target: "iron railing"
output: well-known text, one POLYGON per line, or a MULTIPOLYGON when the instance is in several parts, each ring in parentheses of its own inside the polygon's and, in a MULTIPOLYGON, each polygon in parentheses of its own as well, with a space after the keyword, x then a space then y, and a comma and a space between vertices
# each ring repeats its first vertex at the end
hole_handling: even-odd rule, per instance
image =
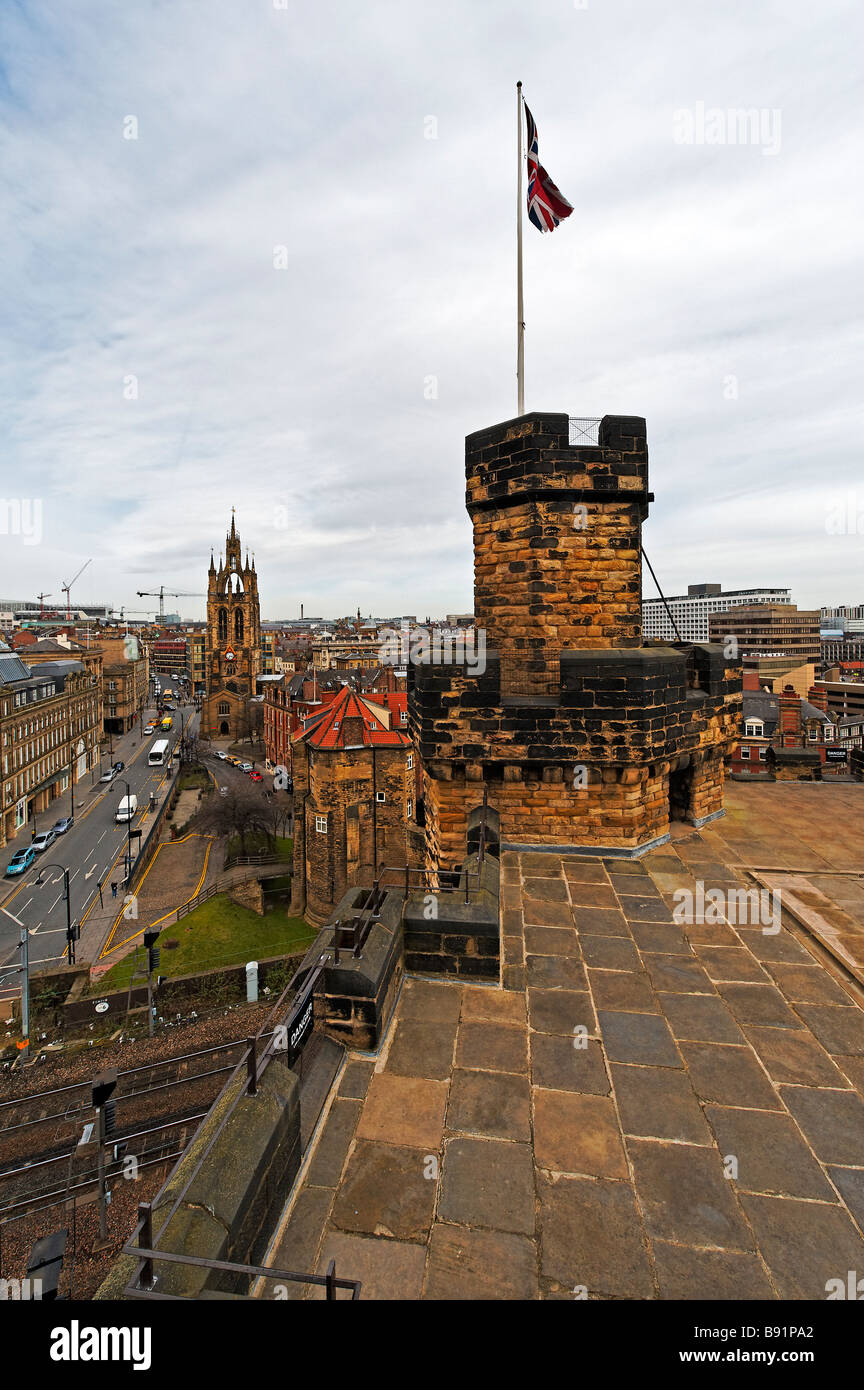
POLYGON ((335 1262, 331 1261, 326 1276, 177 1254, 159 1249, 159 1244, 206 1160, 234 1114, 241 1098, 256 1094, 261 1077, 275 1054, 274 1039, 280 1024, 290 1038, 292 1028, 306 1007, 328 958, 324 954, 312 969, 303 973, 301 989, 294 989, 303 969, 298 970, 282 992, 258 1033, 247 1040, 246 1050, 207 1115, 212 1115, 232 1086, 245 1075, 245 1084, 236 1087, 236 1092, 172 1203, 154 1239, 151 1216, 173 1182, 174 1168, 153 1201, 138 1204, 138 1223, 121 1252, 137 1261, 122 1297, 181 1300, 183 1295, 167 1295, 154 1292, 154 1263, 159 1261, 208 1269, 216 1273, 236 1274, 251 1279, 271 1278, 292 1282, 325 1287, 327 1301, 335 1301, 337 1289, 349 1290, 353 1300, 359 1298, 361 1282, 336 1278, 335 1262), (259 1057, 258 1044, 265 1039, 270 1039, 259 1057))

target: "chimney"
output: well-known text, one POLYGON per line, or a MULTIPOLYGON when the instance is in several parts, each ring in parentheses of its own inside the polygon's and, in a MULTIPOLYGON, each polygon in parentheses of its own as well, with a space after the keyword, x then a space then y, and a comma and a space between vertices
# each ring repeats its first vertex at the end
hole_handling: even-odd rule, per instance
POLYGON ((808 701, 813 705, 824 713, 828 714, 827 696, 827 692, 826 688, 813 684, 808 691, 808 701))
POLYGON ((801 746, 801 701, 799 696, 791 685, 787 684, 778 698, 778 729, 781 747, 788 748, 793 748, 801 746))

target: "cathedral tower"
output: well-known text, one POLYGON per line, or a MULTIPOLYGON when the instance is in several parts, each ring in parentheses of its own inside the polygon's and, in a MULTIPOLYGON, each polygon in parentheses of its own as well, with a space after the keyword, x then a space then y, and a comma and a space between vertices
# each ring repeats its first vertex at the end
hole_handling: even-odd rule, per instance
POLYGON ((225 557, 217 569, 212 554, 208 574, 206 648, 206 694, 201 715, 201 736, 205 738, 228 738, 235 740, 248 736, 250 729, 249 700, 257 694, 256 679, 262 668, 258 585, 254 559, 250 566, 248 550, 244 564, 232 509, 231 526, 226 538, 225 557))

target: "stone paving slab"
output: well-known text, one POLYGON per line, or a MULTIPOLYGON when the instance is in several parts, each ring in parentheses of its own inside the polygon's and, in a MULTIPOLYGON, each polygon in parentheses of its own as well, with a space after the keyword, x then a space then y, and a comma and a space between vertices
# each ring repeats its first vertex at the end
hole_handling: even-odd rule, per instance
POLYGON ((833 835, 814 816, 811 786, 730 787, 727 817, 697 833, 678 826, 671 843, 635 862, 566 859, 554 854, 505 854, 505 989, 407 977, 381 1053, 350 1058, 281 1235, 281 1250, 320 1270, 333 1255, 340 1274, 364 1279, 363 1298, 546 1299, 825 1299, 827 1281, 864 1268, 864 1014, 853 982, 825 959, 801 922, 784 918, 779 931, 737 918, 730 899, 717 921, 677 921, 677 890, 752 886, 746 867, 793 877, 811 875, 826 921, 834 883, 840 886, 835 906, 864 929, 864 882, 831 873, 864 865, 861 789, 844 785, 822 789, 833 835))

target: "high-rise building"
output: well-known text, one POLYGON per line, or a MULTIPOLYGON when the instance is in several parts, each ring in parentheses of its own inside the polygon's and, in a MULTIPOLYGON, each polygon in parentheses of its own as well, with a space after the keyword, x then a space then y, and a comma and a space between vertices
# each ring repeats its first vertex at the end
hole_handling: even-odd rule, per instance
POLYGON ((812 662, 818 669, 821 659, 820 636, 820 618, 818 610, 799 610, 796 604, 783 603, 753 604, 711 614, 709 618, 710 641, 722 643, 733 637, 745 668, 750 664, 761 663, 760 670, 767 671, 766 662, 775 664, 769 668, 772 675, 781 675, 782 662, 789 662, 790 667, 812 662))
POLYGON ((709 618, 712 614, 755 604, 792 604, 789 589, 764 588, 723 592, 721 584, 711 583, 689 584, 687 594, 668 597, 665 602, 658 596, 642 600, 643 637, 647 640, 654 639, 668 641, 680 640, 699 642, 709 642, 709 618))

